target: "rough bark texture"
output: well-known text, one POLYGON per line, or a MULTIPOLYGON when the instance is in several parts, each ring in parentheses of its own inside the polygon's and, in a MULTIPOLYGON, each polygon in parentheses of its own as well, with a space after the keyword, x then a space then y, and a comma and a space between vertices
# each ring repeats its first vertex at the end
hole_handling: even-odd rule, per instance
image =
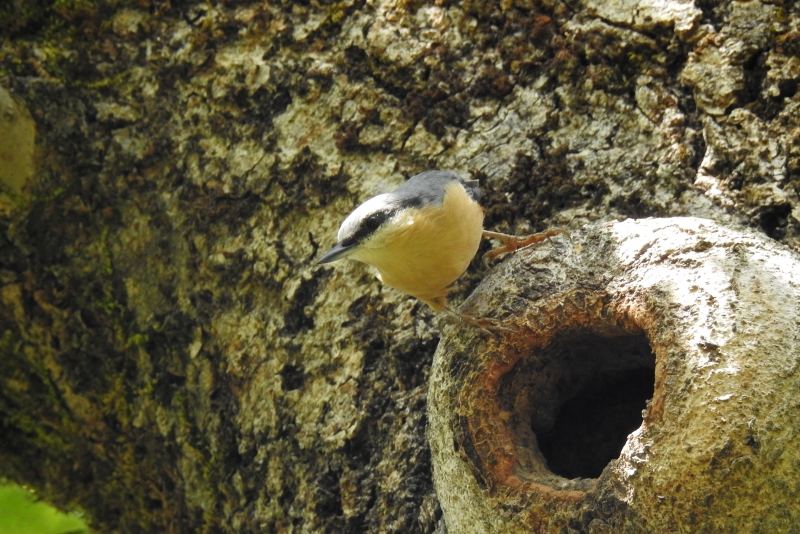
POLYGON ((588 225, 569 242, 517 254, 477 288, 463 306, 466 313, 499 318, 515 333, 487 334, 464 326, 447 328, 434 358, 429 393, 429 432, 437 491, 449 532, 470 533, 638 533, 793 532, 800 529, 800 510, 794 505, 800 497, 800 429, 795 422, 800 386, 800 256, 764 236, 725 229, 706 219, 668 218, 588 225))
MULTIPOLYGON (((589 220, 687 214, 746 224, 794 248, 800 244, 800 203, 796 189, 800 164, 800 16, 796 3, 508 0, 453 2, 382 1, 238 2, 131 0, 11 1, 0 10, 0 234, 0 474, 31 485, 61 507, 81 507, 99 532, 432 532, 440 515, 425 436, 427 381, 438 336, 433 316, 424 306, 383 287, 359 264, 317 267, 312 260, 332 242, 338 224, 357 203, 426 168, 450 168, 483 182, 488 229, 521 233, 556 225, 576 230, 589 220)), ((464 280, 462 295, 486 272, 477 262, 464 280)))

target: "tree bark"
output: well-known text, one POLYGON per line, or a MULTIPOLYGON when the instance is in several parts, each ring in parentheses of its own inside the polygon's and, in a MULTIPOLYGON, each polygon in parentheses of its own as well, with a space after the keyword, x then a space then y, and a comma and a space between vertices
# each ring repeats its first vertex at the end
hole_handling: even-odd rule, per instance
MULTIPOLYGON (((427 168, 449 168, 482 182, 487 229, 523 234, 557 225, 578 233, 586 222, 653 216, 701 216, 723 223, 744 224, 795 249, 800 242, 797 188, 800 132, 800 14, 795 3, 664 1, 467 1, 219 2, 138 0, 126 3, 99 1, 14 3, 0 12, 0 226, 0 474, 35 488, 42 497, 64 508, 80 508, 101 532, 444 532, 425 435, 428 379, 438 338, 437 319, 425 306, 384 287, 360 264, 317 266, 313 260, 331 243, 340 222, 356 204, 427 168)), ((466 296, 488 270, 476 260, 453 299, 466 296)))
POLYGON ((428 410, 435 485, 449 532, 482 533, 559 533, 565 531, 619 534, 649 532, 793 532, 800 528, 798 465, 800 445, 794 407, 800 402, 800 278, 800 256, 764 236, 723 228, 708 220, 693 218, 663 218, 588 225, 572 238, 547 249, 521 252, 485 279, 462 307, 468 314, 498 318, 506 329, 492 334, 464 327, 446 329, 433 361, 428 410))

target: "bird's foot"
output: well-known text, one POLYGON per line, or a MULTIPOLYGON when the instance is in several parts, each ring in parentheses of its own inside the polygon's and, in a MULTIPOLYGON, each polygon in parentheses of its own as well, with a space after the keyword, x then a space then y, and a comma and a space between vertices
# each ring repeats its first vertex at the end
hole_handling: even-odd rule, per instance
POLYGON ((487 231, 483 231, 483 237, 494 239, 501 242, 503 246, 491 250, 484 255, 484 259, 494 260, 500 255, 516 251, 520 249, 540 243, 550 238, 560 234, 565 234, 569 239, 570 235, 566 230, 558 228, 552 228, 541 232, 525 236, 516 236, 495 232, 487 231))
POLYGON ((477 317, 472 315, 460 313, 448 307, 443 310, 446 313, 448 318, 455 319, 462 323, 472 326, 492 335, 498 334, 502 332, 509 333, 516 333, 517 330, 504 325, 502 320, 485 317, 477 317))

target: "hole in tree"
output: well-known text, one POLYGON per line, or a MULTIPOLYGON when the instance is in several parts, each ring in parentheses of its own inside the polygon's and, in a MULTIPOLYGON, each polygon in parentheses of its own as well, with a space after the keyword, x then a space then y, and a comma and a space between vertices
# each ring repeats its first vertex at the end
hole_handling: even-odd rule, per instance
POLYGON ((502 409, 513 413, 520 425, 516 426, 515 439, 521 463, 540 466, 563 478, 597 478, 610 461, 619 457, 629 434, 642 425, 642 412, 653 395, 655 379, 655 358, 646 336, 612 329, 601 333, 579 330, 563 331, 548 345, 521 361, 501 379, 499 398, 502 409))
POLYGON ((587 332, 565 332, 546 348, 542 360, 550 363, 547 367, 552 371, 551 386, 554 390, 540 417, 534 417, 531 422, 541 453, 547 461, 550 471, 565 478, 597 478, 609 462, 618 457, 630 433, 642 424, 642 412, 653 395, 655 358, 645 335, 630 335, 610 337, 587 332))
POLYGON ((553 473, 566 478, 597 478, 610 461, 618 457, 630 433, 637 429, 642 423, 642 411, 653 394, 654 370, 642 368, 593 377, 587 386, 562 405, 552 428, 545 432, 537 433, 540 449, 553 473))

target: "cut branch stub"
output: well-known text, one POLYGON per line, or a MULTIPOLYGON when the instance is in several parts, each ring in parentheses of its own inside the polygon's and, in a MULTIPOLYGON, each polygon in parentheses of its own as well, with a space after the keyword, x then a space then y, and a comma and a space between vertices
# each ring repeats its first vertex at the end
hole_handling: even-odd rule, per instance
POLYGON ((800 529, 800 411, 800 267, 797 254, 775 242, 750 232, 725 228, 705 219, 680 218, 638 220, 588 226, 571 237, 515 254, 487 278, 461 308, 467 315, 496 317, 519 333, 491 336, 467 325, 447 327, 435 356, 429 392, 429 439, 432 449, 435 484, 449 532, 673 532, 679 525, 694 532, 774 532, 800 529))

